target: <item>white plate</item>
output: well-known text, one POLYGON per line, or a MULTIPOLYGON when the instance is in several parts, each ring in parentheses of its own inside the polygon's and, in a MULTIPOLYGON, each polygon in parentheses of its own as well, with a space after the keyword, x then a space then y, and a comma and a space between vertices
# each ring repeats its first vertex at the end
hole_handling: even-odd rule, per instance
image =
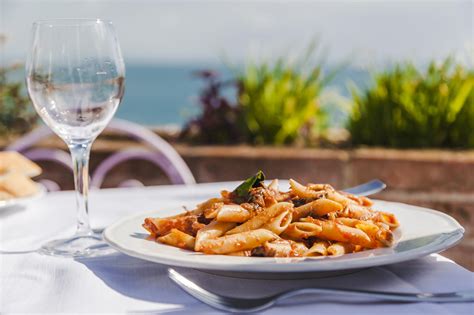
POLYGON ((36 193, 32 195, 23 197, 21 198, 14 198, 6 200, 0 200, 0 211, 11 208, 23 205, 26 203, 44 196, 47 192, 46 187, 45 187, 41 184, 38 183, 38 189, 36 193))
POLYGON ((454 245, 463 237, 464 229, 456 220, 445 214, 434 210, 398 203, 382 201, 375 201, 374 208, 394 213, 400 222, 400 226, 395 232, 396 244, 391 248, 383 248, 335 257, 301 258, 244 257, 217 255, 207 255, 184 250, 145 239, 149 235, 141 226, 145 217, 161 217, 175 214, 183 210, 164 212, 144 213, 123 219, 108 227, 104 232, 104 239, 113 247, 119 251, 131 256, 158 263, 174 266, 186 267, 224 274, 227 273, 236 276, 241 273, 250 274, 264 278, 265 273, 324 273, 385 265, 409 260, 442 251, 454 245))

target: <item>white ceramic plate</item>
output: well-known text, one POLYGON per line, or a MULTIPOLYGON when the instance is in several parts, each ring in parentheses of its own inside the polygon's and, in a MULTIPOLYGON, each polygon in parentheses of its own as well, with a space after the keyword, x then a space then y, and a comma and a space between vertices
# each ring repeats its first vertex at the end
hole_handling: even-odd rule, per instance
POLYGON ((45 187, 41 184, 38 183, 38 189, 36 193, 32 195, 20 198, 16 198, 5 200, 0 200, 0 211, 11 208, 23 205, 28 202, 39 198, 45 195, 47 191, 45 187))
POLYGON ((113 247, 119 251, 131 256, 154 262, 173 266, 188 267, 223 274, 227 273, 235 276, 241 273, 252 274, 262 277, 266 273, 280 274, 297 273, 324 273, 364 268, 402 262, 445 250, 454 245, 462 238, 464 230, 460 224, 450 216, 434 210, 398 203, 382 201, 375 201, 374 208, 394 213, 400 222, 400 226, 395 232, 396 244, 391 248, 383 248, 335 257, 301 258, 242 257, 218 255, 207 255, 184 250, 145 239, 149 235, 141 226, 145 217, 155 216, 159 217, 175 214, 183 210, 164 212, 145 213, 123 219, 108 227, 104 232, 104 239, 113 247))

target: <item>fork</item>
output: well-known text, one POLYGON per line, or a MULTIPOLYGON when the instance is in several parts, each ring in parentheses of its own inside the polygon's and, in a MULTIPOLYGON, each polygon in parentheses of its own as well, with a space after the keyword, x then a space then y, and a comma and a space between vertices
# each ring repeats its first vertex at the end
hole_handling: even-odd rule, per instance
POLYGON ((363 196, 367 196, 378 193, 386 188, 386 184, 382 181, 377 179, 375 179, 368 182, 349 188, 343 190, 343 191, 354 195, 363 196))
POLYGON ((433 303, 462 302, 474 301, 474 291, 444 292, 446 293, 413 293, 391 292, 343 289, 329 288, 321 288, 311 287, 291 290, 269 296, 258 298, 239 298, 220 295, 209 291, 199 286, 172 268, 168 268, 168 274, 170 279, 186 292, 200 301, 218 310, 229 312, 253 312, 262 311, 275 305, 276 302, 294 296, 306 294, 313 294, 330 293, 334 295, 340 295, 364 297, 368 297, 373 299, 400 302, 429 302, 433 303))

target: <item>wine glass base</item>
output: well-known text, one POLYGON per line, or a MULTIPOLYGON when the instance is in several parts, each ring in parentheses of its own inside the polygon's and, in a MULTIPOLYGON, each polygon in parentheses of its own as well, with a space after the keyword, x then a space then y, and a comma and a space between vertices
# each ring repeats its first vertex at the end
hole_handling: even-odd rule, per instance
POLYGON ((43 245, 39 250, 40 253, 46 255, 62 257, 79 258, 103 256, 114 252, 114 250, 103 241, 100 234, 94 234, 90 235, 77 235, 70 238, 60 239, 51 241, 43 245))

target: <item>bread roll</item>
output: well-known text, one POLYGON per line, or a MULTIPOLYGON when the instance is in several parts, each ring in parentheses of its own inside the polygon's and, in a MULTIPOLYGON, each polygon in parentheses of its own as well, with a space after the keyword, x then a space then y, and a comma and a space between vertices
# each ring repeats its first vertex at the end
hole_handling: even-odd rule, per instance
POLYGON ((0 153, 0 175, 5 174, 11 172, 22 174, 29 177, 34 177, 40 175, 42 171, 40 167, 35 163, 31 161, 19 153, 15 151, 4 151, 0 153))
POLYGON ((28 177, 23 174, 14 172, 10 172, 5 175, 0 177, 0 191, 2 191, 12 195, 14 197, 24 197, 32 195, 38 192, 38 184, 33 181, 28 177))
POLYGON ((5 191, 0 191, 0 201, 3 201, 8 200, 14 198, 14 196, 9 193, 5 191))

